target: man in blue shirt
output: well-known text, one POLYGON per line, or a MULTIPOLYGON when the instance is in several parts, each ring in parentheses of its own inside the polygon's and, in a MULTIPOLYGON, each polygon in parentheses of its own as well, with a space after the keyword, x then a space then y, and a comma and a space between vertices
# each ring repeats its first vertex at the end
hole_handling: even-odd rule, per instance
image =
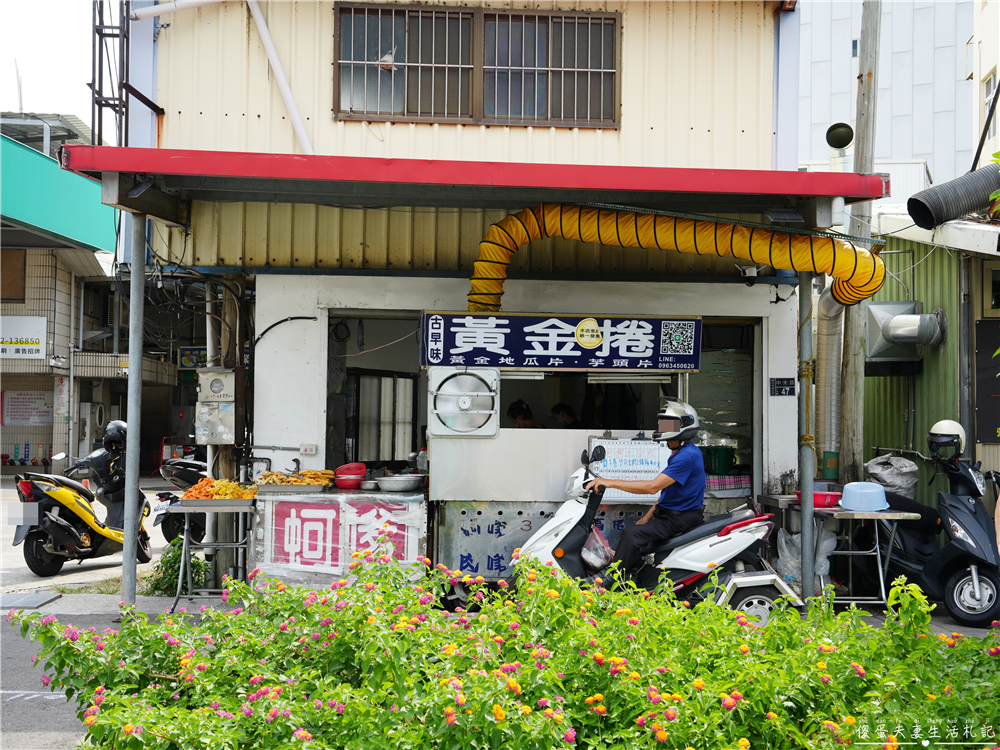
POLYGON ((634 526, 624 530, 612 563, 619 562, 622 575, 632 573, 638 566, 641 549, 683 533, 702 522, 706 481, 703 457, 700 450, 691 442, 697 435, 699 424, 697 413, 690 405, 680 402, 668 402, 658 416, 658 430, 652 434, 654 440, 665 441, 672 452, 667 465, 655 478, 648 480, 622 480, 598 478, 588 485, 588 489, 613 488, 636 494, 661 494, 658 501, 634 526))

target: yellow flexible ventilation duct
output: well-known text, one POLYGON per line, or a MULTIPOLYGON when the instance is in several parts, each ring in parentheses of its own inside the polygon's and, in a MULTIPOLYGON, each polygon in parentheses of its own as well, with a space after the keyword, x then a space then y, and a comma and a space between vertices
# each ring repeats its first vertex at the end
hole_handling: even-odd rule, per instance
POLYGON ((636 212, 604 210, 559 204, 543 204, 506 217, 490 227, 480 245, 479 256, 475 262, 467 308, 472 312, 498 312, 511 256, 519 247, 539 238, 553 236, 612 246, 654 248, 704 255, 731 256, 736 259, 784 270, 824 273, 833 276, 832 295, 841 304, 852 305, 874 295, 884 283, 886 268, 877 254, 848 242, 828 237, 788 234, 716 221, 687 219, 636 212))

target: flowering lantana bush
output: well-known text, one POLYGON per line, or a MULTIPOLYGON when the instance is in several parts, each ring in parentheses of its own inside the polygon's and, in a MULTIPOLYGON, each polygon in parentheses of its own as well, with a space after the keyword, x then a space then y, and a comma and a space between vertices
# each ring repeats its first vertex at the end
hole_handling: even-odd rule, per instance
POLYGON ((42 683, 62 688, 77 705, 92 745, 116 748, 636 748, 822 748, 862 742, 892 745, 900 739, 894 732, 936 722, 942 739, 953 725, 990 748, 986 727, 1000 725, 995 681, 1000 669, 1000 627, 985 639, 934 635, 929 626, 931 609, 918 588, 897 581, 890 596, 894 611, 881 629, 867 627, 856 608, 835 615, 830 595, 811 601, 806 619, 793 609, 779 610, 764 629, 729 608, 678 602, 670 593, 580 585, 557 570, 521 560, 515 585, 491 591, 480 578, 463 577, 472 594, 469 611, 445 612, 437 606, 442 593, 461 575, 424 559, 418 579, 384 548, 354 560, 352 582, 336 581, 323 592, 289 587, 254 570, 250 585, 229 581, 225 599, 239 607, 228 613, 204 607, 198 625, 185 612, 167 613, 152 622, 128 609, 120 631, 79 630, 37 613, 7 615, 41 645, 42 683))

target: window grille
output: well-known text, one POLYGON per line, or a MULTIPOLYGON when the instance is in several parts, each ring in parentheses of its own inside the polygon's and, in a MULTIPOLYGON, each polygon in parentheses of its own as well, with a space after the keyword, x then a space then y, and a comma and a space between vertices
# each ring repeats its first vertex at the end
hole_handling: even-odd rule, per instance
POLYGON ((614 121, 615 79, 614 18, 575 16, 569 17, 486 13, 485 18, 484 110, 486 119, 586 121, 614 121))
POLYGON ((453 118, 469 117, 471 113, 471 83, 473 68, 471 57, 472 13, 431 10, 394 10, 349 7, 340 12, 340 110, 350 114, 409 115, 420 117, 453 118))
POLYGON ((427 122, 458 121, 522 125, 543 124, 576 127, 618 127, 618 14, 525 12, 501 12, 486 8, 441 9, 338 4, 337 56, 338 117, 349 119, 423 121, 427 122))

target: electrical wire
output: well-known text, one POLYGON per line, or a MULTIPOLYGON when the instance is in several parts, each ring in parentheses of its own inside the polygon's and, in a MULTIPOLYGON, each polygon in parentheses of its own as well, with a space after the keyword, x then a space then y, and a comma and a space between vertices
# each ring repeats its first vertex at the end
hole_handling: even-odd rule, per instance
POLYGON ((333 356, 346 358, 359 356, 383 349, 401 342, 410 337, 418 334, 420 329, 418 328, 400 338, 386 344, 353 354, 331 355, 333 356))

